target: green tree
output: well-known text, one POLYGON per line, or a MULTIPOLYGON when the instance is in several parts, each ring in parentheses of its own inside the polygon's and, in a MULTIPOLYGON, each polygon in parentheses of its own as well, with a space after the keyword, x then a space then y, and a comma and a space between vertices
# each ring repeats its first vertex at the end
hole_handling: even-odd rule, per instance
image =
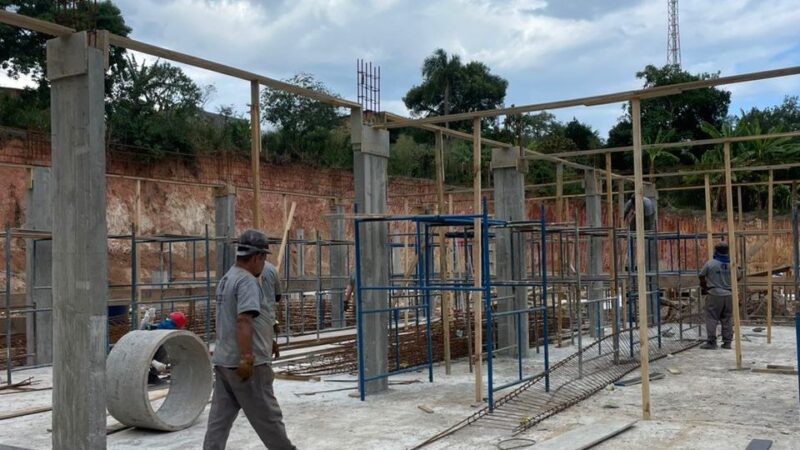
MULTIPOLYGON (((0 67, 10 78, 30 77, 36 86, 25 89, 17 96, 3 98, 0 102, 0 123, 9 126, 45 130, 49 128, 49 84, 45 77, 46 58, 45 53, 46 40, 51 37, 12 26, 0 25, 0 67)), ((131 30, 125 23, 120 11, 113 3, 106 1, 97 3, 85 1, 77 3, 74 9, 65 12, 58 9, 55 1, 29 0, 0 0, 0 9, 14 12, 39 19, 69 26, 78 30, 97 29, 108 30, 118 35, 127 36, 131 30)), ((124 49, 111 46, 109 58, 111 76, 106 79, 106 93, 110 92, 113 79, 124 63, 124 49)))
MULTIPOLYGON (((348 143, 342 143, 340 139, 332 139, 330 135, 334 129, 343 125, 344 119, 333 106, 302 96, 274 89, 267 88, 262 94, 261 102, 264 120, 276 127, 275 131, 269 134, 267 151, 278 161, 301 161, 318 165, 328 150, 326 145, 337 142, 349 147, 348 143)), ((335 95, 321 82, 308 73, 300 73, 285 81, 305 88, 331 95, 335 95)))
POLYGON ((164 62, 157 61, 152 64, 138 63, 133 56, 128 56, 111 93, 111 99, 107 105, 107 132, 111 141, 143 148, 143 152, 152 156, 161 156, 166 152, 194 153, 194 135, 199 122, 199 114, 207 92, 200 88, 179 68, 164 62))
MULTIPOLYGON (((500 76, 492 74, 489 68, 483 63, 474 61, 464 65, 457 55, 450 56, 442 49, 438 49, 425 60, 422 67, 422 83, 411 88, 402 100, 415 118, 490 109, 502 105, 506 92, 508 82, 500 76)), ((468 131, 471 127, 470 123, 459 123, 457 128, 468 131)), ((488 127, 492 121, 486 119, 481 126, 488 127)))

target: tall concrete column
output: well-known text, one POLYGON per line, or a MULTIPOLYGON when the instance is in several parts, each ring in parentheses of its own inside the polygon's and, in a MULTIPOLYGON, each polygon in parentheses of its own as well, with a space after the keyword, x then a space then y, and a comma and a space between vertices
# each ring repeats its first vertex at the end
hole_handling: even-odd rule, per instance
MULTIPOLYGON (((26 239, 26 303, 29 308, 52 309, 52 240, 26 239)), ((29 188, 26 195, 26 216, 25 229, 39 231, 52 231, 52 196, 50 168, 31 168, 29 188)), ((27 359, 30 364, 52 364, 53 327, 51 310, 28 314, 26 322, 27 353, 35 355, 27 359)))
MULTIPOLYGON (((603 271, 603 261, 602 246, 603 238, 596 232, 589 236, 588 253, 588 274, 590 280, 587 284, 588 290, 588 300, 603 298, 604 292, 602 282, 596 281, 603 271)), ((602 227, 602 196, 598 181, 596 170, 586 170, 584 179, 586 224, 589 227, 602 227)), ((587 321, 591 336, 597 337, 598 315, 601 306, 598 302, 588 306, 587 321)), ((602 327, 599 334, 602 334, 602 327)), ((604 326, 601 321, 600 326, 604 326)))
POLYGON ((47 43, 47 74, 51 84, 51 112, 53 191, 53 226, 52 234, 54 331, 53 336, 53 406, 52 441, 54 449, 104 449, 106 445, 105 365, 107 342, 107 243, 104 120, 104 55, 102 50, 87 46, 87 32, 79 32, 63 38, 50 39, 47 43))
MULTIPOLYGON (((374 214, 386 213, 388 177, 387 173, 389 153, 389 132, 364 125, 361 110, 354 109, 351 118, 351 138, 354 154, 354 166, 355 198, 359 213, 374 214)), ((361 254, 361 280, 364 286, 387 286, 389 281, 388 266, 389 251, 387 223, 368 223, 361 226, 360 240, 361 254)), ((364 335, 364 374, 368 377, 386 373, 388 369, 388 313, 370 313, 363 316, 362 328, 364 335)), ((389 304, 388 291, 364 291, 362 297, 364 311, 388 308, 389 304)), ((388 389, 388 378, 384 378, 367 382, 366 387, 367 394, 388 389)))
MULTIPOLYGON (((330 246, 329 255, 329 262, 330 274, 333 278, 331 286, 336 293, 331 296, 331 319, 333 327, 341 327, 345 325, 343 308, 344 292, 347 287, 350 268, 347 265, 347 245, 334 244, 330 246)), ((346 226, 344 216, 345 208, 344 204, 338 201, 334 201, 331 205, 330 215, 328 217, 330 233, 330 239, 334 241, 346 241, 346 226)), ((354 305, 355 299, 353 299, 350 305, 354 305)))
MULTIPOLYGON (((527 162, 520 157, 519 149, 493 148, 491 166, 494 183, 494 213, 496 218, 509 221, 520 221, 525 219, 525 195, 524 184, 527 171, 527 162)), ((495 264, 498 281, 523 280, 526 271, 524 243, 520 242, 520 235, 512 233, 511 229, 498 229, 496 233, 495 253, 495 264)), ((529 319, 526 314, 520 319, 521 335, 518 335, 516 316, 510 315, 497 319, 498 354, 502 355, 517 356, 519 350, 523 357, 527 356, 529 344, 529 319)), ((498 287, 498 312, 520 310, 527 308, 527 287, 498 287)))
POLYGON ((231 184, 223 188, 218 188, 214 190, 215 200, 215 237, 225 239, 216 239, 216 278, 220 280, 235 262, 235 246, 231 242, 236 238, 235 215, 236 193, 235 189, 231 184))

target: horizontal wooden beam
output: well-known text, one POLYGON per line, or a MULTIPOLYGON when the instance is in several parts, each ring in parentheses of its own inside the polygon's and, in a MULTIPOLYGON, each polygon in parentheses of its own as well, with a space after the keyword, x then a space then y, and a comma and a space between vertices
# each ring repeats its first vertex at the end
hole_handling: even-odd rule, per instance
POLYGON ((476 118, 491 117, 520 114, 531 112, 558 109, 579 106, 591 106, 625 102, 635 98, 646 99, 679 94, 686 91, 723 85, 789 76, 800 74, 800 66, 794 66, 785 68, 715 78, 665 86, 661 86, 566 100, 532 104, 506 108, 499 108, 480 111, 434 116, 418 119, 414 119, 382 125, 388 128, 396 128, 426 124, 463 121, 476 118))
MULTIPOLYGON (((643 145, 643 149, 662 148, 660 149, 679 148, 707 145, 715 145, 722 144, 726 142, 744 142, 756 140, 774 139, 790 137, 800 137, 800 131, 788 132, 747 136, 741 136, 699 140, 643 145)), ((598 149, 573 151, 553 153, 549 155, 561 158, 591 156, 609 153, 619 153, 632 151, 632 146, 617 147, 598 149)), ((528 159, 537 159, 533 157, 528 159)))
MULTIPOLYGON (((214 72, 248 81, 255 81, 262 85, 309 98, 338 107, 351 108, 361 108, 359 103, 343 99, 298 86, 237 68, 153 45, 108 32, 109 44, 119 47, 128 49, 214 72)), ((49 22, 6 11, 0 10, 0 23, 18 27, 53 36, 67 36, 75 32, 74 29, 49 22)))

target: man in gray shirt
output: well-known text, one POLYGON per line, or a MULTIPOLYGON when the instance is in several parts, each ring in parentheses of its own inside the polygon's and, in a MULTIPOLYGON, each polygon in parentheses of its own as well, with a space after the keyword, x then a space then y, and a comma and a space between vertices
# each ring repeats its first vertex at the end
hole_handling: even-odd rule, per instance
POLYGON ((277 342, 277 337, 280 331, 279 326, 280 309, 279 307, 282 294, 282 290, 279 276, 277 268, 268 261, 266 261, 260 278, 267 303, 269 317, 273 324, 273 328, 274 336, 272 352, 276 359, 280 356, 277 342))
POLYGON ((267 238, 261 231, 247 230, 238 238, 235 264, 219 282, 216 293, 216 346, 212 360, 215 376, 215 385, 203 449, 224 449, 233 423, 241 409, 266 447, 270 449, 295 449, 287 435, 282 419, 282 414, 273 390, 274 373, 271 368, 273 325, 268 302, 258 278, 263 270, 268 250, 267 238))
MULTIPOLYGON (((715 245, 713 258, 704 265, 699 274, 701 293, 706 295, 706 322, 708 341, 700 347, 704 349, 717 349, 716 329, 719 322, 722 328, 722 348, 731 350, 731 342, 733 338, 733 329, 731 321, 733 311, 730 270, 729 248, 727 243, 721 242, 715 245)), ((737 277, 740 276, 737 269, 737 277)))

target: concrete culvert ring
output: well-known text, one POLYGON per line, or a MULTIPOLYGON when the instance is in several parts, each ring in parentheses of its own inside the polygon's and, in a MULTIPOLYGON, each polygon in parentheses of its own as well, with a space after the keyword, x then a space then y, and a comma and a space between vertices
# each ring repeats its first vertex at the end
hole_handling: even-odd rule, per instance
POLYGON ((192 332, 177 330, 157 330, 149 331, 137 330, 124 335, 114 346, 107 358, 107 405, 109 413, 123 425, 166 431, 177 431, 191 426, 205 409, 212 389, 212 368, 208 352, 202 341, 192 332), (154 410, 149 399, 147 385, 148 372, 155 353, 162 345, 169 356, 171 367, 171 379, 168 393, 160 407, 154 410))

